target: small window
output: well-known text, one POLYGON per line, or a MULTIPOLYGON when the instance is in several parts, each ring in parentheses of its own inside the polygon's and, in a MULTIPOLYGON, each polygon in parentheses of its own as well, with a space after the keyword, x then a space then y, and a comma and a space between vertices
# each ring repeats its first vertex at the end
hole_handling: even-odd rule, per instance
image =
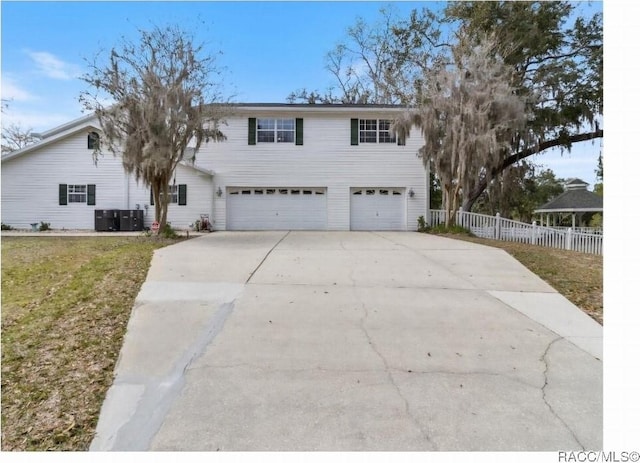
POLYGON ((237 195, 240 193, 237 191, 232 191, 228 194, 233 195, 237 195))
POLYGON ((362 190, 357 190, 353 192, 353 195, 362 195, 362 190))
POLYGON ((324 191, 320 190, 314 192, 316 193, 314 194, 319 195, 324 195, 324 191))
POLYGON ((263 193, 263 189, 255 189, 254 192, 255 195, 262 195, 263 193))
POLYGON ((389 190, 384 189, 380 189, 382 190, 379 190, 379 194, 382 195, 387 195, 389 194, 389 190))
POLYGON ((99 142, 100 140, 98 132, 93 131, 88 134, 87 141, 87 143, 88 149, 95 150, 95 149, 99 149, 99 142))
POLYGON ((400 191, 394 190, 393 191, 393 195, 401 195, 402 193, 400 191))
POLYGON ((68 185, 68 203, 87 203, 87 185, 68 185))
POLYGON ((288 189, 279 189, 279 193, 283 195, 287 195, 288 193, 288 189))
POLYGON ((371 189, 367 190, 366 191, 366 195, 373 195, 375 194, 375 190, 371 189))
POLYGON ((274 189, 267 189, 266 192, 267 195, 271 195, 275 194, 276 190, 274 189))
POLYGON ((172 204, 177 204, 178 202, 178 185, 172 184, 174 185, 169 185, 169 191, 170 201, 168 201, 172 204))
POLYGON ((251 190, 242 190, 242 195, 249 195, 251 194, 251 190))
POLYGON ((296 195, 300 194, 300 190, 298 189, 292 189, 291 192, 292 195, 296 195))
POLYGON ((311 195, 313 192, 310 190, 303 190, 303 194, 306 195, 311 195))

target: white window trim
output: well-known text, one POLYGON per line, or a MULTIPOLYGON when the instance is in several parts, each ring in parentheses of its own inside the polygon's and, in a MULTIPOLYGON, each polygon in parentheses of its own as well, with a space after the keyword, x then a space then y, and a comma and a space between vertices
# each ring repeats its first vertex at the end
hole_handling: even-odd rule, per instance
POLYGON ((390 127, 388 130, 380 130, 381 123, 385 122, 389 123, 389 128, 391 125, 392 121, 388 119, 359 119, 358 126, 359 129, 358 134, 358 139, 359 143, 380 144, 392 144, 397 142, 395 135, 391 132, 390 127), (362 137, 365 132, 370 133, 375 132, 376 141, 368 141, 362 137), (370 121, 375 121, 375 130, 372 129, 366 130, 366 124, 370 121), (390 140, 381 141, 381 134, 388 134, 390 140), (365 129, 363 129, 363 121, 364 123, 365 129))
POLYGON ((67 184, 67 204, 87 204, 88 198, 88 189, 87 184, 67 184), (76 189, 80 189, 84 191, 75 191, 76 189), (74 198, 72 201, 72 197, 74 198))
POLYGON ((256 143, 290 143, 295 144, 296 124, 295 118, 256 118, 256 143), (273 121, 274 129, 259 129, 260 121, 273 121), (260 133, 273 133, 273 141, 268 141, 260 140, 260 133), (289 133, 292 135, 291 140, 279 140, 278 132, 289 133), (280 129, 281 125, 286 121, 290 122, 292 127, 291 129, 280 129))

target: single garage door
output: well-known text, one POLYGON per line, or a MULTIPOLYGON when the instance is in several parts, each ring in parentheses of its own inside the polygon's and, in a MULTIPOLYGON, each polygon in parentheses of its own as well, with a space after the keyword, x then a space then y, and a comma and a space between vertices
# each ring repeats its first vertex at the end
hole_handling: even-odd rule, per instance
POLYGON ((327 211, 326 188, 260 187, 241 188, 237 187, 228 187, 227 192, 227 230, 323 230, 327 228, 327 211))
POLYGON ((352 188, 350 191, 350 230, 406 230, 405 209, 405 201, 404 188, 352 188))

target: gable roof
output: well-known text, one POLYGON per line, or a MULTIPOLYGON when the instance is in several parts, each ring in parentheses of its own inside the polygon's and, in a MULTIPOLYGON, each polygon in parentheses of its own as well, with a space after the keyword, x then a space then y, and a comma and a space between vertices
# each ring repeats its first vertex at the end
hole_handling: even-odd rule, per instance
POLYGON ((41 139, 37 142, 2 156, 1 161, 3 163, 46 146, 67 137, 75 134, 84 130, 88 132, 92 130, 100 130, 97 119, 94 115, 90 115, 72 121, 40 134, 41 139))

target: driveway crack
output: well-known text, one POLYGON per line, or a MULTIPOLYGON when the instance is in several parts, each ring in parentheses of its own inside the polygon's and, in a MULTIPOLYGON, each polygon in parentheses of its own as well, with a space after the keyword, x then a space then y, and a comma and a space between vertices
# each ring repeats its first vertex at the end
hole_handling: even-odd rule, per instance
POLYGON ((544 384, 541 389, 542 395, 543 400, 547 407, 550 411, 564 426, 570 433, 575 441, 576 441, 583 451, 585 447, 580 441, 573 430, 571 428, 557 413, 549 402, 547 396, 546 389, 548 385, 548 373, 550 365, 548 355, 552 347, 555 343, 565 339, 562 337, 557 337, 550 342, 541 357, 540 356, 540 361, 544 362, 545 368, 543 373, 544 379, 544 384))
POLYGON ((390 382, 405 405, 405 414, 409 417, 425 440, 431 444, 434 450, 438 450, 436 445, 429 436, 428 430, 423 427, 411 411, 410 405, 406 397, 402 393, 392 374, 393 368, 390 367, 387 360, 377 347, 365 325, 369 314, 365 304, 361 301, 361 307, 364 312, 364 316, 360 320, 360 327, 366 338, 369 345, 376 355, 380 358, 383 363, 385 371, 390 382))
POLYGON ((248 278, 245 282, 245 284, 248 284, 253 276, 258 270, 268 257, 275 248, 291 233, 291 230, 289 230, 272 248, 268 251, 264 257, 260 262, 256 268, 252 271, 248 278))

